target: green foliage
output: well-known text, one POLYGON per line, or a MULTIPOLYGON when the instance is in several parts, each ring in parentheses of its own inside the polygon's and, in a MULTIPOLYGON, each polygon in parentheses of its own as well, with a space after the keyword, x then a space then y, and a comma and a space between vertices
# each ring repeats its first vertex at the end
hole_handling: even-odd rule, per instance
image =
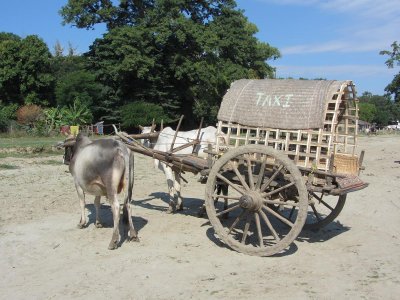
POLYGON ((62 116, 62 124, 76 125, 80 125, 87 124, 91 122, 93 118, 93 116, 87 104, 83 103, 79 98, 75 98, 72 104, 67 107, 63 107, 60 112, 62 116))
POLYGON ((389 68, 393 68, 396 63, 398 67, 399 65, 400 67, 400 45, 396 42, 398 41, 394 41, 391 46, 392 48, 393 49, 389 51, 387 50, 380 51, 379 55, 389 55, 390 57, 385 63, 389 68))
POLYGON ((161 120, 163 120, 165 124, 171 121, 168 116, 164 113, 163 109, 160 105, 141 101, 137 102, 133 102, 123 106, 120 111, 121 114, 122 124, 125 127, 137 127, 140 125, 145 126, 152 123, 153 119, 157 123, 161 123, 161 120))
MULTIPOLYGON (((396 41, 391 44, 392 50, 388 51, 389 50, 380 51, 380 55, 388 55, 389 59, 385 62, 388 67, 389 68, 393 68, 395 65, 400 66, 400 45, 396 41)), ((395 102, 400 103, 400 71, 394 78, 390 84, 385 88, 385 90, 388 94, 393 96, 395 102)))
POLYGON ((0 98, 6 103, 31 104, 46 105, 51 104, 53 96, 54 82, 54 78, 51 72, 50 65, 51 55, 45 43, 37 35, 30 35, 23 39, 11 34, 1 33, 0 38, 0 98))
POLYGON ((16 119, 16 112, 18 107, 17 104, 3 105, 0 100, 0 132, 2 131, 6 131, 11 121, 16 119))
POLYGON ((392 101, 388 95, 385 96, 373 95, 370 93, 366 92, 359 98, 360 102, 360 114, 363 114, 361 120, 364 115, 370 120, 364 120, 375 123, 379 125, 386 126, 390 120, 400 120, 400 113, 399 104, 392 101), (369 116, 372 112, 374 117, 369 116))
POLYGON ((359 118, 364 121, 371 123, 374 121, 377 111, 376 107, 373 103, 369 103, 363 102, 359 104, 359 118))
POLYGON ((68 73, 61 77, 57 83, 55 91, 56 98, 57 104, 61 106, 65 106, 73 103, 74 99, 80 99, 80 101, 88 106, 96 102, 100 97, 102 86, 96 82, 94 74, 83 70, 79 70, 68 73))
POLYGON ((99 23, 105 23, 110 31, 101 39, 97 39, 87 54, 90 69, 95 71, 96 77, 104 87, 100 106, 104 115, 103 119, 117 121, 119 116, 112 109, 127 104, 132 100, 155 103, 161 105, 172 119, 184 113, 189 123, 197 124, 200 117, 206 117, 208 123, 215 122, 216 113, 223 95, 232 81, 242 78, 256 78, 273 77, 274 69, 267 64, 267 60, 278 58, 280 54, 277 49, 259 41, 255 36, 258 28, 247 20, 242 11, 237 10, 235 0, 204 0, 200 1, 176 0, 121 1, 118 6, 113 6, 114 1, 70 0, 60 11, 65 23, 70 23, 80 28, 90 28, 99 23))
POLYGON ((62 125, 66 124, 66 121, 64 120, 63 111, 66 108, 62 109, 58 108, 60 107, 55 107, 51 108, 44 109, 45 121, 47 129, 47 134, 50 134, 51 132, 58 131, 58 130, 62 125))

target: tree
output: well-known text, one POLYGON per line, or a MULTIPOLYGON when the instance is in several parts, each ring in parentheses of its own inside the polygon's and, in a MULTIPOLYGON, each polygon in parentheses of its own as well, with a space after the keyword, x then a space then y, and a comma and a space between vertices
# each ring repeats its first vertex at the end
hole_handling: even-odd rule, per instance
POLYGON ((171 121, 168 117, 164 112, 161 106, 151 103, 141 101, 139 102, 130 103, 123 106, 121 112, 123 121, 122 125, 126 127, 137 127, 140 125, 146 125, 151 124, 153 120, 157 123, 161 123, 162 120, 165 124, 171 121))
POLYGON ((0 38, 0 98, 6 103, 30 104, 47 105, 51 104, 53 100, 54 82, 54 78, 51 72, 51 54, 46 44, 37 35, 30 35, 23 39, 13 34, 1 33, 0 38))
POLYGON ((6 131, 11 121, 16 119, 16 112, 18 108, 19 107, 15 104, 3 105, 1 101, 0 102, 0 132, 5 131, 6 131))
MULTIPOLYGON (((388 67, 389 68, 393 68, 395 65, 400 66, 400 46, 396 41, 391 44, 392 50, 389 51, 387 50, 380 51, 380 55, 388 55, 389 59, 385 62, 388 67)), ((400 71, 394 78, 390 84, 385 88, 385 90, 389 95, 393 95, 394 99, 394 101, 399 103, 400 101, 400 71)))
POLYGON ((377 111, 376 107, 373 103, 361 102, 359 105, 359 116, 360 120, 362 120, 371 123, 373 122, 377 113, 377 111))
MULTIPOLYGON (((391 100, 389 95, 383 96, 377 95, 373 95, 369 92, 365 92, 360 98, 359 96, 360 104, 360 112, 361 118, 367 116, 367 118, 370 118, 370 113, 374 112, 373 118, 368 120, 371 122, 377 123, 379 125, 386 126, 390 120, 400 120, 400 116, 397 102, 396 104, 391 100), (375 106, 375 111, 374 109, 372 106, 375 106)), ((368 121, 366 118, 365 121, 368 121)))
POLYGON ((23 104, 23 100, 20 91, 20 79, 19 72, 16 67, 18 60, 17 54, 19 49, 21 38, 16 35, 9 33, 1 32, 0 35, 0 99, 5 103, 14 103, 23 104))
POLYGON ((184 0, 122 0, 117 7, 112 4, 116 1, 100 0, 70 0, 60 11, 65 23, 69 23, 81 28, 91 28, 99 23, 105 23, 110 31, 102 38, 95 41, 86 56, 99 81, 106 87, 102 105, 110 120, 116 120, 121 117, 114 109, 133 102, 144 101, 162 106, 171 118, 184 114, 189 122, 196 123, 200 117, 206 117, 206 123, 215 122, 216 114, 223 95, 232 81, 242 78, 258 78, 273 77, 274 69, 265 62, 280 56, 278 49, 260 41, 254 36, 258 29, 246 19, 242 11, 236 9, 236 3, 232 0, 204 0, 200 1, 184 0))
POLYGON ((77 97, 81 102, 88 106, 89 106, 97 102, 100 97, 101 89, 102 89, 101 85, 96 82, 94 74, 84 70, 81 70, 72 72, 66 74, 58 80, 55 91, 56 99, 58 106, 64 106, 71 105, 77 97))

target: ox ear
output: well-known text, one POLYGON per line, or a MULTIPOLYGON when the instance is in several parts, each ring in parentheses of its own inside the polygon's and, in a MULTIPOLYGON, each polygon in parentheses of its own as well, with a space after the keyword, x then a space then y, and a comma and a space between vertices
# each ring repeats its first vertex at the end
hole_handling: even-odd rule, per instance
POLYGON ((60 149, 64 147, 64 142, 61 141, 59 142, 55 145, 53 146, 56 147, 56 149, 60 149))
POLYGON ((74 145, 75 145, 76 141, 77 140, 66 140, 63 144, 64 147, 70 147, 74 145))
POLYGON ((74 145, 75 145, 76 141, 76 138, 74 136, 70 135, 69 135, 60 146, 63 147, 70 147, 74 145))

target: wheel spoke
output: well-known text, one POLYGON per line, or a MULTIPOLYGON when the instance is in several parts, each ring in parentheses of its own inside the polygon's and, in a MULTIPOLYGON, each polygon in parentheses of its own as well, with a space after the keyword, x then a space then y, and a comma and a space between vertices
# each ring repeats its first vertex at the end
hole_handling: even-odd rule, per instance
POLYGON ((277 193, 294 185, 295 185, 295 182, 290 182, 290 183, 283 186, 268 193, 263 193, 262 195, 263 197, 267 197, 277 193))
POLYGON ((261 217, 264 221, 268 227, 274 237, 276 241, 280 241, 280 239, 276 231, 273 227, 271 223, 265 213, 261 210, 258 212, 261 216, 261 217))
POLYGON ((260 223, 260 219, 258 214, 256 211, 254 214, 256 225, 258 236, 260 247, 264 247, 263 240, 262 232, 260 223))
POLYGON ((248 185, 245 181, 245 180, 242 175, 237 168, 236 165, 232 164, 233 165, 232 167, 235 173, 242 185, 246 190, 250 190, 250 187, 248 185))
POLYGON ((314 213, 314 214, 318 221, 319 222, 322 220, 317 210, 316 209, 314 204, 312 204, 310 205, 314 213))
POLYGON ((241 213, 235 220, 232 224, 229 229, 228 234, 230 234, 230 233, 234 228, 240 220, 240 219, 244 217, 248 212, 247 210, 243 210, 241 213))
POLYGON ((332 211, 335 209, 333 208, 327 203, 321 199, 320 202, 321 203, 326 207, 332 211))
POLYGON ((277 212, 267 206, 263 205, 263 208, 268 212, 273 215, 284 223, 292 227, 294 226, 294 224, 286 218, 277 212))
POLYGON ((322 194, 320 198, 317 194, 313 193, 315 192, 310 192, 310 194, 315 198, 319 200, 317 201, 321 201, 323 196, 322 194))
POLYGON ((215 197, 217 201, 218 198, 229 199, 236 200, 240 200, 240 197, 237 197, 225 195, 217 194, 213 194, 212 196, 214 199, 215 197))
POLYGON ((280 165, 278 169, 276 171, 268 180, 268 181, 263 184, 260 190, 262 191, 260 192, 264 192, 267 188, 280 172, 283 168, 283 165, 280 165))
POLYGON ((260 173, 259 171, 257 182, 255 188, 256 190, 260 189, 261 185, 262 182, 264 177, 265 171, 266 161, 266 157, 264 157, 264 161, 263 159, 260 169, 260 173))
POLYGON ((217 217, 219 217, 219 216, 229 212, 239 207, 240 205, 238 204, 236 204, 231 207, 216 214, 217 217))
POLYGON ((247 155, 246 159, 247 163, 248 173, 249 185, 252 190, 254 190, 254 181, 252 169, 250 158, 247 155))
POLYGON ((250 213, 247 217, 246 222, 244 229, 242 238, 241 243, 244 244, 245 244, 245 242, 248 232, 250 225, 251 220, 251 216, 250 213))
POLYGON ((243 190, 239 188, 239 186, 233 183, 228 179, 222 175, 218 173, 217 175, 216 173, 217 178, 221 179, 223 181, 237 191, 241 194, 244 195, 246 191, 243 190))
MULTIPOLYGON (((291 200, 284 201, 282 201, 274 200, 264 199, 263 202, 267 204, 284 205, 286 205, 298 207, 299 205, 299 203, 293 202, 290 203, 286 202, 291 200)), ((292 201, 294 201, 293 199, 292 201)))

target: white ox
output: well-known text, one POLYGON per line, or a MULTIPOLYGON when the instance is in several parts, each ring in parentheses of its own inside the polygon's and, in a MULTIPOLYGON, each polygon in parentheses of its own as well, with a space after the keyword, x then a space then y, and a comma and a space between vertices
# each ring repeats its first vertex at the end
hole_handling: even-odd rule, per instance
MULTIPOLYGON (((163 171, 166 177, 170 197, 169 202, 169 207, 167 212, 170 213, 183 209, 183 202, 181 192, 180 174, 174 171, 164 163, 154 159, 155 167, 163 171)), ((193 146, 185 148, 175 153, 178 154, 189 154, 193 153, 202 158, 206 159, 208 154, 203 151, 208 148, 208 144, 215 144, 216 140, 217 128, 210 126, 209 127, 203 128, 200 133, 199 138, 200 143, 195 146, 193 151, 193 146)), ((143 144, 147 147, 166 152, 170 151, 171 145, 176 131, 169 127, 165 127, 160 133, 157 139, 147 139, 143 140, 143 144)), ((178 132, 174 145, 174 148, 184 145, 195 140, 198 134, 198 129, 196 130, 178 132)), ((143 133, 150 133, 154 128, 154 127, 141 127, 143 133)))

